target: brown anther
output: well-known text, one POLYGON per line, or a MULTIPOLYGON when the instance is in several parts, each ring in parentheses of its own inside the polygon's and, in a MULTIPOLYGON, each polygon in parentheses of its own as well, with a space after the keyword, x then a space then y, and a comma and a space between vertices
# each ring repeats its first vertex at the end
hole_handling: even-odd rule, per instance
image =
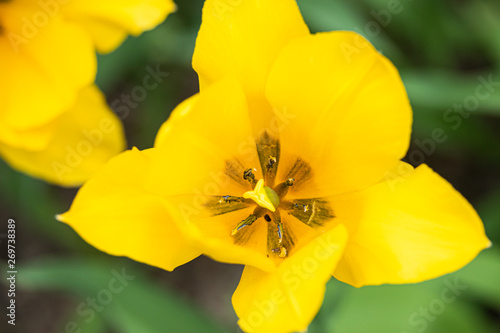
POLYGON ((285 247, 281 246, 278 248, 272 249, 272 252, 277 254, 279 258, 285 258, 287 256, 288 252, 285 247))
POLYGON ((271 169, 277 161, 277 158, 273 156, 272 156, 270 157, 269 157, 267 165, 266 164, 267 169, 271 169))
POLYGON ((249 181, 252 186, 253 189, 257 183, 257 179, 256 181, 255 176, 253 173, 254 169, 252 168, 248 168, 250 169, 246 169, 243 174, 243 178, 248 181, 249 181))
POLYGON ((253 173, 253 169, 251 168, 247 169, 246 169, 243 174, 243 178, 246 180, 251 180, 255 179, 255 175, 253 173))

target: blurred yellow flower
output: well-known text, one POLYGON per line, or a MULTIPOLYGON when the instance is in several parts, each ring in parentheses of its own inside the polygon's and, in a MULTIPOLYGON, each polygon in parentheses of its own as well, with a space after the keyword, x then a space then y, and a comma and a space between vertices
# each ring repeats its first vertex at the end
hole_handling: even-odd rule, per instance
POLYGON ((109 52, 118 47, 128 34, 137 35, 158 25, 176 8, 171 0, 63 0, 9 0, 0 2, 0 110, 0 155, 16 169, 54 183, 68 186, 81 184, 101 165, 114 155, 123 150, 125 145, 121 123, 107 106, 97 88, 92 86, 96 72, 96 49, 101 52, 109 52))
POLYGON ((180 104, 159 131, 154 148, 143 151, 133 149, 114 158, 81 188, 69 212, 57 217, 73 227, 87 242, 104 251, 170 270, 204 253, 218 261, 246 265, 240 283, 233 297, 233 304, 243 330, 249 332, 291 332, 305 330, 321 306, 326 283, 331 276, 355 286, 420 282, 454 271, 464 266, 489 244, 481 221, 469 203, 443 179, 424 164, 416 169, 400 161, 408 149, 412 114, 403 84, 395 67, 360 36, 351 32, 333 32, 310 35, 294 0, 263 1, 253 0, 228 1, 207 0, 192 62, 200 78, 201 92, 180 104))

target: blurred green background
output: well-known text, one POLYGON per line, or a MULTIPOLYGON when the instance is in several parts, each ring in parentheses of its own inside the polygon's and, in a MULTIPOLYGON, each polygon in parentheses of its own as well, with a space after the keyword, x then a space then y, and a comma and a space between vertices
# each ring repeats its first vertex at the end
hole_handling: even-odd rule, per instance
MULTIPOLYGON (((358 1, 302 0, 298 3, 312 32, 335 30, 353 30, 363 34, 398 67, 407 88, 414 111, 412 145, 406 160, 413 164, 426 163, 448 180, 476 207, 486 226, 487 234, 494 244, 500 243, 500 1, 433 0, 362 0, 358 1), (485 79, 498 83, 480 89, 491 89, 488 98, 478 98, 475 91, 485 79), (443 142, 431 141, 434 129, 441 129, 448 138, 443 142)), ((1 321, 1 332, 80 332, 84 333, 239 332, 230 300, 242 270, 239 266, 216 263, 206 258, 200 258, 170 273, 122 258, 110 257, 89 246, 67 226, 55 221, 54 215, 68 209, 77 190, 54 187, 15 172, 0 160, 0 203, 2 271, 5 273, 7 220, 13 217, 17 221, 18 309, 16 328, 7 327, 5 317, 1 321), (134 278, 104 306, 89 310, 88 299, 102 294, 115 274, 124 270, 134 278)), ((324 305, 308 332, 356 333, 475 332, 500 332, 500 251, 494 246, 479 255, 475 261, 459 272, 431 281, 415 285, 354 288, 333 280, 329 283, 324 305), (455 298, 451 301, 442 295, 451 288, 455 298)), ((156 29, 137 38, 130 38, 112 54, 100 57, 97 82, 124 121, 129 145, 144 149, 152 146, 158 128, 177 104, 197 91, 197 76, 189 66, 201 18, 202 0, 178 0, 178 11, 156 29), (142 101, 124 111, 118 109, 123 94, 130 94, 133 88, 141 84, 149 66, 166 72, 170 75, 142 101)))

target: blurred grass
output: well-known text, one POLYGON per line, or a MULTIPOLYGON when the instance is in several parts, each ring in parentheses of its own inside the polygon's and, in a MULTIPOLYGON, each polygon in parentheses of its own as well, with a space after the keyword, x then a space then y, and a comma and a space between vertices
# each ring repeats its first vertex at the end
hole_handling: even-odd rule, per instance
MULTIPOLYGON (((56 257, 58 258, 46 258, 27 265, 22 265, 19 269, 22 273, 17 281, 18 285, 26 290, 64 291, 78 294, 81 299, 68 314, 76 317, 68 317, 69 321, 82 321, 84 311, 78 312, 79 306, 83 303, 87 304, 81 308, 87 310, 92 309, 87 297, 97 299, 97 310, 93 312, 99 320, 101 319, 119 332, 128 333, 136 333, 179 332, 177 333, 204 332, 211 333, 221 332, 222 328, 215 324, 195 308, 172 292, 160 287, 149 280, 141 272, 130 265, 117 265, 121 260, 109 261, 56 257), (99 302, 99 295, 104 291, 113 296, 109 300, 104 297, 105 302, 99 302), (124 276, 130 276, 130 280, 122 282, 116 278, 116 274, 124 276), (113 288, 123 289, 116 293, 111 293, 109 285, 113 279, 113 288)), ((94 325, 92 317, 88 317, 81 326, 94 325)))
MULTIPOLYGON (((377 21, 374 14, 386 10, 389 2, 384 0, 339 1, 320 0, 299 0, 299 5, 312 32, 335 30, 353 30, 363 34, 396 65, 401 74, 414 110, 412 149, 418 149, 414 141, 428 139, 435 128, 442 128, 448 137, 425 161, 451 182, 471 201, 484 221, 488 236, 497 245, 500 240, 500 89, 497 90, 455 128, 444 120, 444 112, 475 93, 479 76, 492 76, 495 81, 500 81, 500 1, 484 0, 463 1, 401 0, 402 12, 391 16, 390 23, 375 34, 366 28, 368 23, 377 21)), ((431 281, 415 285, 373 287, 356 289, 336 281, 329 283, 323 308, 311 327, 309 332, 359 333, 416 332, 416 326, 410 324, 409 317, 440 296, 446 281, 457 277, 469 287, 433 321, 427 321, 426 333, 449 332, 498 332, 500 328, 500 254, 494 248, 484 252, 471 264, 459 272, 431 281)), ((61 291, 75 306, 68 309, 66 320, 82 321, 74 311, 79 302, 109 283, 111 268, 124 261, 105 256, 85 243, 68 227, 54 220, 54 215, 63 212, 68 208, 75 191, 59 189, 17 173, 0 161, 0 214, 2 218, 15 217, 21 231, 23 273, 20 277, 20 286, 35 303, 40 300, 29 293, 35 290, 45 290, 46 295, 61 291)), ((179 10, 155 30, 136 38, 130 38, 112 54, 100 56, 97 83, 106 94, 110 103, 142 83, 147 67, 159 67, 170 76, 124 119, 129 145, 143 149, 152 146, 156 132, 178 103, 197 91, 196 76, 190 66, 196 35, 200 24, 202 0, 186 0, 178 3, 179 10)), ((152 278, 148 267, 139 264, 130 266, 137 278, 103 313, 90 323, 81 323, 82 332, 216 332, 222 332, 223 328, 203 314, 208 309, 199 309, 152 278)), ((232 317, 221 314, 215 321, 221 322, 232 317)), ((186 283, 184 291, 198 288, 186 283)), ((235 327, 235 321, 222 323, 228 327, 235 327)), ((66 321, 56 323, 59 330, 66 321)))
MULTIPOLYGON (((329 332, 355 333, 366 332, 368 327, 370 333, 385 333, 389 332, 406 333, 426 332, 433 333, 451 332, 460 333, 473 333, 477 332, 488 333, 498 332, 499 325, 482 310, 487 307, 495 307, 500 310, 500 252, 493 250, 488 250, 477 257, 470 265, 458 272, 430 281, 413 285, 365 287, 358 289, 333 280, 329 283, 326 299, 320 312, 310 328, 310 333, 329 332), (457 291, 456 299, 448 303, 443 300, 442 292, 456 283, 465 290, 457 291), (441 312, 441 307, 435 305, 441 302, 444 306, 441 312)), ((454 296, 453 291, 445 293, 447 297, 454 296)))

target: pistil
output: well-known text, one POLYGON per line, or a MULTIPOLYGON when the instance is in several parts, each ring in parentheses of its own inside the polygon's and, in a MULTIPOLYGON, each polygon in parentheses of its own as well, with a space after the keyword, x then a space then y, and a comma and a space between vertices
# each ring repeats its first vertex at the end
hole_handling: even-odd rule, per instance
POLYGON ((279 204, 279 197, 274 190, 264 185, 264 180, 260 179, 257 183, 253 191, 249 191, 244 193, 243 197, 247 199, 251 199, 256 202, 259 206, 267 209, 272 212, 276 212, 276 208, 279 204))

